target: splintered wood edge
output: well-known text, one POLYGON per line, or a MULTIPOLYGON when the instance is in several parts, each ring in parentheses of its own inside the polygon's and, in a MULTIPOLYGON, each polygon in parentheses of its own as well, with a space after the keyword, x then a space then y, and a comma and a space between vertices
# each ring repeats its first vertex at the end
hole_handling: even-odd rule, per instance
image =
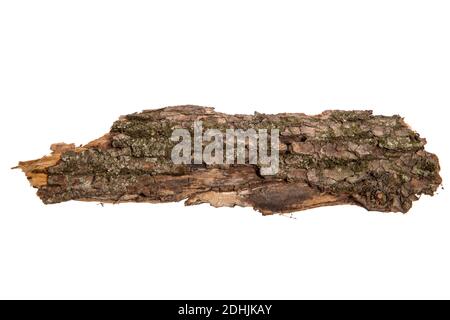
POLYGON ((17 166, 12 169, 20 168, 24 172, 32 187, 37 188, 47 185, 48 179, 48 168, 49 168, 55 165, 60 161, 62 153, 69 151, 80 152, 92 148, 105 149, 109 147, 111 142, 109 132, 101 137, 90 142, 83 146, 76 147, 73 143, 69 144, 65 143, 55 143, 50 146, 51 154, 38 159, 26 161, 20 161, 17 166))

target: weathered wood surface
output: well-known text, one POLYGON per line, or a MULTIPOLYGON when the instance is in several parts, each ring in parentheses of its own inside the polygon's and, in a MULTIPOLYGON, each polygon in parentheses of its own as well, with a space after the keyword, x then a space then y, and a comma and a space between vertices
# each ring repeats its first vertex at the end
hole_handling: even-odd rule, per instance
POLYGON ((441 183, 438 158, 424 150, 425 140, 410 128, 400 116, 374 116, 371 111, 327 111, 315 116, 300 114, 279 114, 231 115, 215 112, 213 108, 193 106, 178 106, 154 110, 149 110, 124 116, 114 123, 109 133, 85 146, 61 143, 52 145, 52 153, 37 160, 20 162, 19 167, 23 170, 44 203, 48 204, 71 200, 107 202, 171 202, 186 199, 186 205, 209 203, 214 206, 250 206, 265 214, 291 212, 320 206, 344 204, 355 204, 370 210, 389 212, 407 212, 421 194, 433 195, 441 183), (261 176, 258 165, 208 165, 202 164, 174 165, 170 157, 171 150, 176 143, 169 139, 174 128, 186 128, 192 131, 193 121, 202 120, 205 128, 227 129, 232 128, 278 128, 280 132, 280 171, 274 176, 261 176))

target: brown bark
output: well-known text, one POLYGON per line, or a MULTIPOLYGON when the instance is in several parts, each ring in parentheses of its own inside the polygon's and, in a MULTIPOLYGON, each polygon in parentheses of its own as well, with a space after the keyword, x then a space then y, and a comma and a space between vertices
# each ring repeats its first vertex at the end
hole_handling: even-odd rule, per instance
POLYGON ((72 144, 55 144, 51 146, 52 153, 37 160, 20 162, 19 167, 23 170, 44 203, 48 204, 71 200, 110 202, 171 202, 186 199, 185 205, 208 203, 214 206, 250 206, 265 214, 291 212, 325 205, 356 204, 369 210, 407 212, 421 194, 433 195, 441 183, 438 158, 424 150, 425 141, 398 116, 374 116, 371 111, 327 111, 315 116, 285 113, 273 115, 258 114, 252 115, 231 115, 215 112, 213 108, 193 106, 178 106, 154 110, 149 110, 124 116, 114 123, 109 133, 85 146, 76 147, 72 144), (243 164, 220 165, 190 164, 174 165, 169 154, 176 143, 169 139, 174 128, 185 128, 192 131, 193 121, 202 120, 205 128, 216 128, 223 131, 229 128, 278 128, 280 132, 280 168, 278 174, 271 176, 261 176, 259 165, 243 164))

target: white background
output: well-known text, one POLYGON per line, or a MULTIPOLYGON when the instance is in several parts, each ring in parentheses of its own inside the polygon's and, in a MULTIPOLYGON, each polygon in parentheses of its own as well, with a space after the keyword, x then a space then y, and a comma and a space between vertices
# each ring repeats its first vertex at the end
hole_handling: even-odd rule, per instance
POLYGON ((100 205, 93 203, 73 202, 44 206, 20 171, 10 169, 20 160, 34 159, 47 153, 50 144, 56 142, 86 143, 108 131, 111 124, 120 115, 151 108, 188 103, 215 107, 218 111, 232 113, 321 112, 326 109, 372 109, 378 114, 401 114, 412 127, 429 140, 426 150, 439 154, 444 182, 449 180, 448 109, 450 105, 450 9, 448 1, 95 1, 15 1, 0 1, 0 105, 1 109, 0 298, 375 298, 450 298, 450 219, 448 191, 442 189, 436 197, 422 197, 407 215, 367 212, 360 207, 346 206, 314 209, 288 216, 263 217, 249 208, 213 208, 208 205, 184 207, 182 203, 153 205, 141 204, 100 205))

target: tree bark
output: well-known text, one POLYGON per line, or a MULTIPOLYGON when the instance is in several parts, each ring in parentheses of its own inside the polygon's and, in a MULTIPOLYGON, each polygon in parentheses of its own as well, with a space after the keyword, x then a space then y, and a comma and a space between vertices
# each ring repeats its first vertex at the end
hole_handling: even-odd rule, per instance
POLYGON ((374 116, 371 111, 326 111, 316 116, 288 113, 269 115, 256 113, 252 115, 230 115, 216 112, 211 108, 187 105, 146 111, 123 116, 114 123, 109 133, 85 146, 76 147, 72 144, 57 143, 51 146, 52 153, 37 160, 20 162, 18 166, 22 169, 44 203, 49 204, 72 200, 107 202, 149 202, 154 203, 186 200, 185 205, 208 203, 214 206, 250 206, 264 214, 292 212, 326 205, 353 204, 372 210, 387 212, 407 212, 421 194, 433 195, 441 183, 438 158, 424 150, 426 141, 410 128, 400 116, 374 116), (267 129, 276 128, 280 130, 279 172, 269 177, 261 175, 260 165, 244 164, 213 165, 199 164, 174 164, 171 160, 171 151, 176 143, 170 140, 173 128, 185 128, 192 132, 194 121, 202 121, 204 129, 213 128, 223 131, 227 129, 267 129))

